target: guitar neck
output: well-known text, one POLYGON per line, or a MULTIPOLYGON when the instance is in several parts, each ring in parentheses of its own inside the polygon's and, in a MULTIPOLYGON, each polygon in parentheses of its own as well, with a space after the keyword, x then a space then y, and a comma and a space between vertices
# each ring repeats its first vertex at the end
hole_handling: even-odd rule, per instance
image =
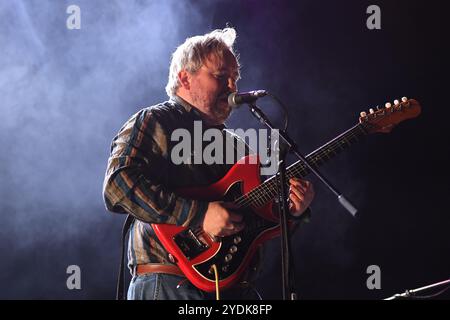
MULTIPOLYGON (((363 123, 359 123, 341 134, 324 145, 320 147, 306 156, 306 159, 311 166, 315 168, 323 164, 341 152, 349 147, 354 143, 367 134, 363 123)), ((249 204, 255 207, 259 207, 274 199, 277 195, 277 188, 276 177, 272 176, 263 183, 246 194, 245 197, 250 200, 249 204)), ((286 172, 287 180, 294 177, 302 178, 306 176, 310 171, 304 163, 300 160, 286 168, 286 172)))

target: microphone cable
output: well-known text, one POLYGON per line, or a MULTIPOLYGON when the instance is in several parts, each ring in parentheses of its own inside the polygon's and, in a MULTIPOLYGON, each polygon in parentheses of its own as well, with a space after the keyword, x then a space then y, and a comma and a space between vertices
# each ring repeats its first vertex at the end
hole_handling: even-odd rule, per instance
POLYGON ((278 105, 283 110, 284 116, 284 122, 283 131, 286 132, 288 128, 289 121, 288 116, 288 112, 287 108, 283 102, 276 96, 267 91, 267 96, 271 97, 278 105))

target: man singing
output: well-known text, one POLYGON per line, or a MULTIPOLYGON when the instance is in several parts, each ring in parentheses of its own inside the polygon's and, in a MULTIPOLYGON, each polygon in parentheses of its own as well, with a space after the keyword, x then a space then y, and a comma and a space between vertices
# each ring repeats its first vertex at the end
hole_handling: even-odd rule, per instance
MULTIPOLYGON (((170 138, 173 131, 180 128, 186 129, 193 134, 194 122, 201 121, 203 130, 213 128, 221 131, 225 140, 235 145, 245 143, 240 139, 226 130, 224 124, 231 112, 227 99, 230 93, 237 91, 237 82, 240 76, 239 63, 233 48, 237 34, 232 27, 189 38, 173 52, 166 91, 170 100, 140 110, 127 121, 113 140, 103 190, 106 207, 109 211, 132 215, 135 219, 131 226, 128 244, 128 264, 133 276, 128 291, 128 299, 210 299, 212 295, 197 288, 189 282, 156 236, 151 224, 172 224, 191 228, 200 227, 208 234, 217 238, 229 236, 245 230, 246 226, 241 215, 225 202, 207 202, 180 196, 176 193, 176 189, 194 186, 206 186, 220 180, 233 165, 224 162, 213 164, 197 163, 190 161, 176 165, 171 158, 171 152, 176 143, 170 138)), ((314 192, 311 183, 298 179, 290 179, 290 213, 293 218, 301 216, 309 206, 314 196, 314 192)), ((232 299, 254 299, 238 285, 230 290, 232 299)))

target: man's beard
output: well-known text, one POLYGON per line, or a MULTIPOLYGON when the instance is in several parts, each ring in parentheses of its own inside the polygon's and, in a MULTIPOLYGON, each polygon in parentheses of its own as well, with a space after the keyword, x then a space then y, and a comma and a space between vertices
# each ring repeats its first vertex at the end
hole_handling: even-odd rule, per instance
MULTIPOLYGON (((205 99, 200 95, 192 94, 191 97, 194 104, 198 108, 199 105, 206 105, 209 112, 205 115, 211 123, 215 125, 219 124, 223 124, 228 118, 232 112, 232 108, 228 105, 227 97, 220 96, 214 100, 209 102, 205 103, 205 99)), ((204 109, 202 113, 204 113, 204 109)))
POLYGON ((225 122, 228 118, 232 112, 232 108, 228 105, 228 102, 224 103, 223 100, 218 99, 215 105, 212 109, 215 118, 221 123, 225 122))

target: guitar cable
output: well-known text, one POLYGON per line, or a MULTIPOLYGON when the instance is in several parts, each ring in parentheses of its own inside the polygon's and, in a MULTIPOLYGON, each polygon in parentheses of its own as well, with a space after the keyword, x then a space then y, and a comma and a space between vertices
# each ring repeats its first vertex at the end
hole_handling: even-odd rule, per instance
MULTIPOLYGON (((218 271, 217 266, 214 264, 211 266, 214 272, 215 278, 215 284, 216 300, 220 300, 219 282, 218 271)), ((188 281, 187 277, 186 279, 181 280, 177 285, 176 288, 179 289, 184 283, 188 281)))
POLYGON ((216 300, 220 300, 219 284, 219 280, 217 267, 214 263, 212 266, 213 272, 214 270, 215 279, 216 295, 216 300))

